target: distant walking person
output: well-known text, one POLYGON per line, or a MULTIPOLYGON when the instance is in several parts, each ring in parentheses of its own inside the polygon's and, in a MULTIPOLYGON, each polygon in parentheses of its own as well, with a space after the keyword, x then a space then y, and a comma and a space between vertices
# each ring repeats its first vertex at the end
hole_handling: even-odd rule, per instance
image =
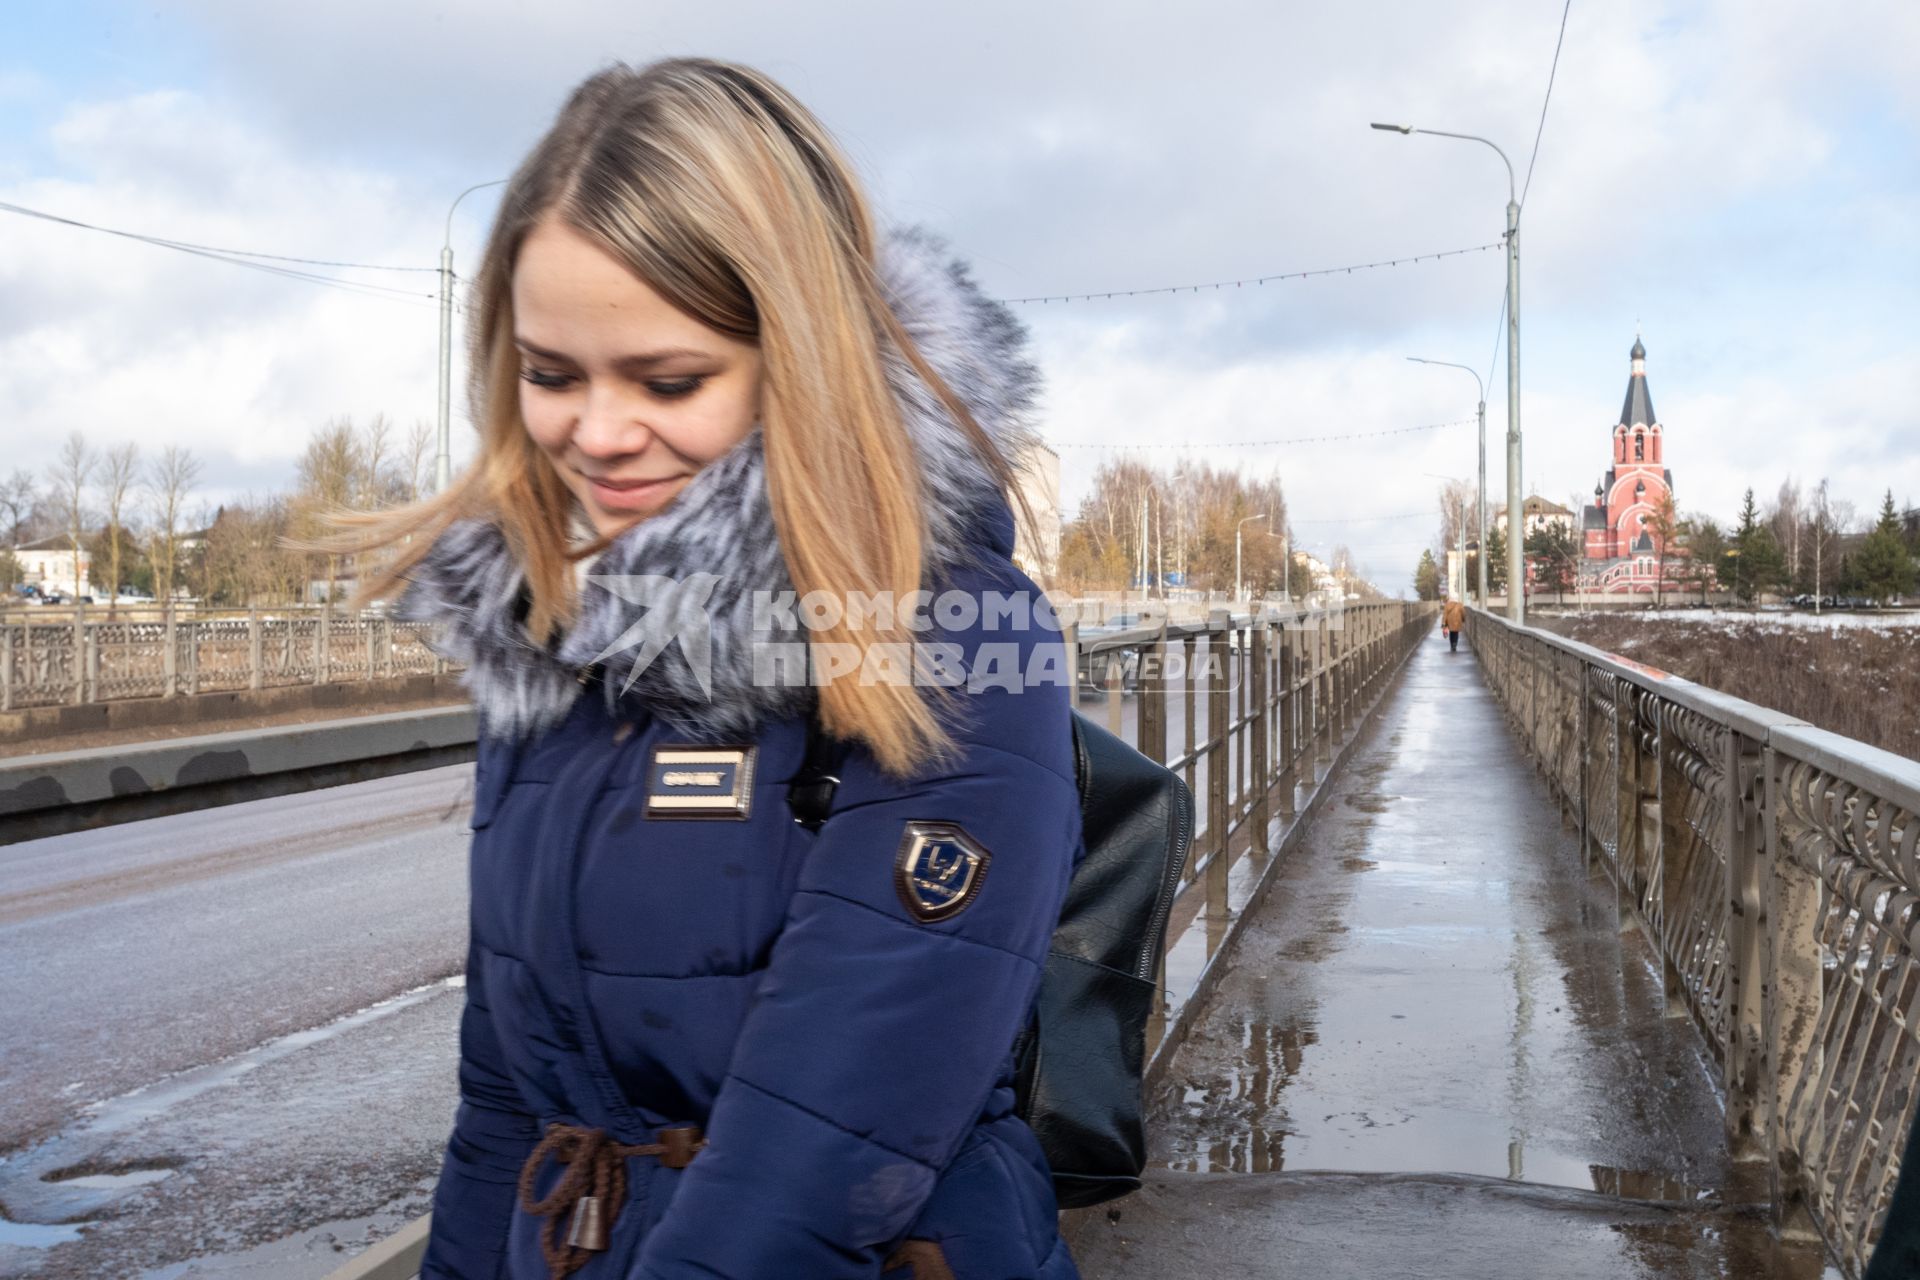
POLYGON ((1451 651, 1457 651, 1459 638, 1465 622, 1465 607, 1458 598, 1449 598, 1444 606, 1441 617, 1442 626, 1448 637, 1451 651))

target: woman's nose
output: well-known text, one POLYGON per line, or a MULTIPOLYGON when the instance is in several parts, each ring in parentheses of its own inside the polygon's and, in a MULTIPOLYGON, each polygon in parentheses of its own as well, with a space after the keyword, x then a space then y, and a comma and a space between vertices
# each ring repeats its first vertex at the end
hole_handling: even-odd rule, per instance
POLYGON ((653 433, 645 421, 643 406, 635 399, 610 389, 590 388, 573 431, 572 444, 583 454, 596 458, 628 456, 643 451, 652 440, 653 433))

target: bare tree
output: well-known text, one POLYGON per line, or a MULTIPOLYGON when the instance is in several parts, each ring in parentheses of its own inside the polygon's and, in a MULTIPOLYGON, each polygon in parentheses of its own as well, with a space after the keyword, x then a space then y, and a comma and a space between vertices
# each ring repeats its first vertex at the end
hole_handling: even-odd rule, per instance
POLYGON ((1644 527, 1653 541, 1656 563, 1655 608, 1663 608, 1669 558, 1675 551, 1683 530, 1683 523, 1678 514, 1671 493, 1663 493, 1654 513, 1646 520, 1644 527))
POLYGON ((48 474, 53 486, 55 505, 71 545, 73 557, 73 590, 76 600, 81 593, 81 561, 86 515, 84 501, 86 489, 98 460, 80 432, 74 430, 68 436, 48 474))
POLYGON ((0 482, 0 516, 5 522, 4 541, 10 548, 22 542, 22 530, 34 508, 36 500, 36 483, 31 473, 23 469, 16 468, 5 482, 0 482))
POLYGON ((416 419, 409 430, 403 453, 407 470, 407 499, 409 503, 418 501, 422 495, 424 474, 435 455, 436 442, 434 426, 423 419, 416 419))
POLYGON ((201 464, 189 450, 169 444, 148 466, 146 483, 150 508, 154 522, 149 541, 149 558, 153 565, 156 597, 163 602, 171 600, 180 577, 180 543, 185 531, 181 527, 187 503, 200 474, 201 464))
POLYGON ((1806 517, 1799 484, 1790 476, 1781 483, 1769 517, 1769 522, 1776 540, 1786 557, 1788 581, 1797 581, 1801 565, 1800 557, 1801 539, 1806 517))
POLYGON ((138 445, 133 442, 125 442, 107 449, 101 459, 101 489, 105 500, 107 523, 109 576, 107 585, 109 604, 117 600, 121 581, 122 519, 130 492, 137 480, 139 469, 138 445))
POLYGON ((282 542, 289 528, 290 514, 286 499, 272 495, 263 499, 251 497, 223 509, 209 528, 202 563, 205 598, 245 605, 298 599, 303 593, 309 573, 306 557, 287 549, 282 542))
MULTIPOLYGON (((300 539, 324 535, 326 514, 353 507, 365 475, 362 441, 349 419, 339 417, 314 430, 298 463, 298 489, 291 505, 291 530, 300 539)), ((324 553, 326 600, 333 601, 339 572, 339 554, 324 553)))
MULTIPOLYGON (((1474 539, 1472 510, 1477 504, 1477 488, 1470 483, 1448 480, 1440 486, 1437 493, 1440 515, 1440 522, 1435 549, 1438 562, 1445 567, 1452 556, 1461 558, 1456 570, 1459 576, 1458 587, 1464 597, 1471 589, 1475 576, 1472 570, 1484 548, 1469 552, 1466 557, 1460 557, 1463 531, 1468 541, 1474 539)), ((1443 595, 1451 595, 1457 587, 1451 575, 1442 571, 1443 595)))

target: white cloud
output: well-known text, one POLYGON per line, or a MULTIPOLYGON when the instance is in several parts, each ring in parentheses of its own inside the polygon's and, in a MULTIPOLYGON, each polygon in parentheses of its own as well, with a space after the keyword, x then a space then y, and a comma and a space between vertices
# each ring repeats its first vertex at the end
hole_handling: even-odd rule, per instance
MULTIPOLYGON (((31 431, 11 460, 39 470, 71 429, 100 444, 131 438, 148 447, 188 445, 207 458, 209 483, 287 471, 311 428, 332 415, 386 412, 402 421, 434 414, 437 343, 436 275, 351 271, 327 266, 273 265, 405 290, 407 298, 364 296, 46 222, 11 218, 0 258, 0 287, 12 303, 0 325, 0 398, 31 431)), ((68 177, 25 182, 3 190, 5 200, 98 224, 139 229, 189 242, 263 251, 325 251, 349 262, 433 264, 418 229, 431 224, 429 212, 406 204, 392 179, 369 169, 313 163, 293 156, 229 111, 193 93, 172 90, 77 106, 55 124, 50 138, 68 177)))
MULTIPOLYGON (((889 215, 932 223, 956 241, 991 292, 1078 292, 1247 276, 1485 243, 1499 234, 1505 171, 1473 144, 1374 134, 1368 120, 1395 119, 1494 137, 1524 175, 1559 7, 1465 3, 1309 6, 981 3, 909 13, 875 0, 818 7, 555 0, 536 22, 509 0, 451 6, 352 0, 315 7, 195 0, 189 11, 218 82, 71 105, 46 141, 63 175, 13 183, 3 198, 194 240, 365 261, 432 263, 447 200, 463 186, 506 173, 579 77, 605 61, 701 51, 765 66, 837 129, 889 215)), ((1726 513, 1749 482, 1766 495, 1789 469, 1867 504, 1885 486, 1920 498, 1911 228, 1920 217, 1920 95, 1902 52, 1920 45, 1920 9, 1905 0, 1863 0, 1838 21, 1781 0, 1629 0, 1574 6, 1524 228, 1526 474, 1552 498, 1590 490, 1617 410, 1634 323, 1644 323, 1683 507, 1726 513)), ((1486 367, 1503 274, 1497 253, 1389 271, 1206 295, 1023 309, 1050 377, 1046 429, 1060 443, 1184 440, 1208 460, 1280 468, 1302 522, 1431 508, 1437 473, 1473 470, 1472 429, 1273 450, 1207 448, 1225 440, 1383 429, 1467 415, 1473 403, 1464 377, 1405 365, 1413 353, 1486 367)), ((12 223, 0 245, 0 398, 31 431, 20 456, 38 467, 67 428, 192 444, 252 478, 296 453, 308 427, 336 413, 432 416, 435 320, 432 306, 362 299, 54 227, 12 223)), ((1391 587, 1400 585, 1430 524, 1312 525, 1311 537, 1350 542, 1391 587)), ((1490 476, 1504 488, 1502 378, 1490 395, 1490 476)), ((1097 452, 1062 449, 1068 500, 1083 489, 1097 452)), ((433 276, 370 277, 429 294, 433 276)), ((470 262, 476 224, 464 220, 455 243, 470 262)))

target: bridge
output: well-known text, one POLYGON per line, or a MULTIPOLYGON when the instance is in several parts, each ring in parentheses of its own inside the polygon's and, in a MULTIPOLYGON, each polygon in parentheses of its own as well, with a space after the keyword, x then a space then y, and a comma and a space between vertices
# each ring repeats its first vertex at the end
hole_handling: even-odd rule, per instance
MULTIPOLYGON (((1075 639, 1096 684, 1081 707, 1189 779, 1200 827, 1169 932, 1147 1084, 1152 1170, 1141 1193, 1064 1219, 1089 1280, 1192 1274, 1251 1276, 1893 1277, 1920 1274, 1920 1187, 1901 1180, 1920 1079, 1920 765, 1546 633, 1475 612, 1459 654, 1436 637, 1432 606, 1399 603, 1147 625, 1075 639)), ((364 723, 0 761, 1 923, 8 954, 33 957, 0 995, 14 1110, 0 1139, 0 1274, 17 1258, 43 1275, 105 1275, 131 1259, 181 1277, 193 1252, 266 1260, 254 1274, 404 1280, 420 1256, 426 1190, 451 1108, 451 1023, 458 1004, 461 711, 369 716, 364 723), (107 1024, 76 1050, 24 1028, 70 1025, 57 1003, 77 999, 96 1025, 125 1014, 128 963, 165 968, 181 947, 109 940, 136 911, 191 944, 232 953, 182 1004, 145 1015, 153 1029, 194 1028, 163 1057, 99 1067, 107 1024), (203 1003, 277 957, 309 980, 209 1019, 203 1003), (268 1210, 232 1191, 210 1233, 205 1186, 301 1188, 318 1203, 268 1210), (275 903, 251 952, 228 944, 266 888, 275 903), (323 901, 346 869, 369 878, 340 915, 323 901), (326 1201, 358 1169, 372 1201, 326 1201)))

